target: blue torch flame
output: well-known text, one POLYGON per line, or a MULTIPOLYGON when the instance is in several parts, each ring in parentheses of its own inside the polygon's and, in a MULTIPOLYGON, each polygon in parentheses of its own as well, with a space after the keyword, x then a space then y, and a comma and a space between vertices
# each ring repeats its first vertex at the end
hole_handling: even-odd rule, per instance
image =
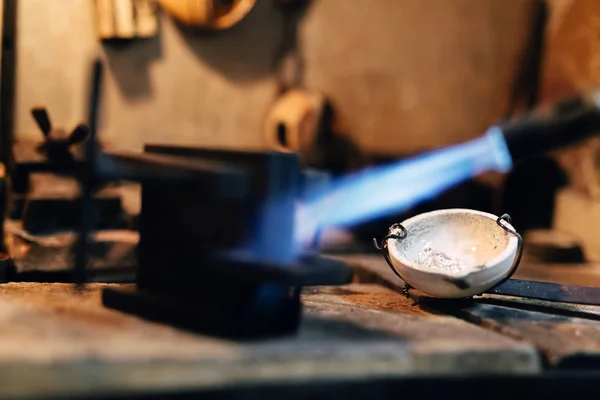
POLYGON ((325 190, 308 199, 299 207, 296 223, 296 236, 299 242, 307 242, 320 229, 331 227, 348 227, 394 213, 402 212, 421 202, 432 198, 459 183, 486 171, 506 172, 512 168, 512 159, 500 128, 492 127, 483 136, 468 142, 428 153, 391 165, 366 169, 358 173, 344 177, 333 183, 325 190))

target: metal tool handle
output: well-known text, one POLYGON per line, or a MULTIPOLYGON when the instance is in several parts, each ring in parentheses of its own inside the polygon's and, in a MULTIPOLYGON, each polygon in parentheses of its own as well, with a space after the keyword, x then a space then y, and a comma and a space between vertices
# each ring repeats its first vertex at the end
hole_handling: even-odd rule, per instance
POLYGON ((575 144, 600 133, 600 109, 596 100, 600 95, 600 91, 592 94, 582 94, 573 98, 563 101, 556 106, 554 112, 548 116, 540 116, 528 115, 518 120, 500 126, 504 136, 510 153, 515 163, 523 159, 555 149, 575 144))

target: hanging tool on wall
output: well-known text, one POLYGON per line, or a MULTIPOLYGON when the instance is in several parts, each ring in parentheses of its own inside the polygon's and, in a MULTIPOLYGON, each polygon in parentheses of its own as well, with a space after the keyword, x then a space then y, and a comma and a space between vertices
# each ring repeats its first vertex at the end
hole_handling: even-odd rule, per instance
POLYGON ((101 40, 126 39, 147 38, 155 36, 158 32, 158 21, 156 11, 155 0, 94 0, 96 14, 98 34, 101 40))
POLYGON ((275 4, 279 8, 281 17, 281 42, 277 48, 275 57, 277 70, 278 90, 280 95, 294 88, 298 88, 302 86, 302 82, 304 65, 298 45, 299 23, 304 13, 310 4, 310 0, 275 0, 275 4))
POLYGON ((275 4, 280 11, 281 21, 281 40, 276 50, 275 57, 275 63, 278 97, 268 113, 265 124, 265 138, 269 147, 282 152, 296 152, 303 156, 308 152, 315 138, 322 108, 325 100, 322 94, 302 88, 303 72, 303 61, 298 46, 298 23, 309 1, 274 0, 275 4))
POLYGON ((282 18, 281 42, 276 51, 276 72, 279 96, 268 113, 264 129, 268 146, 279 151, 291 151, 299 154, 304 167, 319 169, 338 175, 355 169, 363 165, 363 157, 360 150, 347 134, 340 123, 340 117, 331 99, 320 92, 303 88, 304 63, 298 44, 299 24, 303 15, 310 5, 310 0, 274 0, 280 10, 282 18))
POLYGON ((513 86, 511 92, 508 106, 503 119, 507 120, 515 115, 521 105, 525 111, 530 111, 538 104, 541 81, 541 74, 543 62, 543 54, 549 10, 546 0, 536 0, 533 4, 531 30, 529 36, 529 42, 520 66, 513 86))
POLYGON ((185 26, 213 31, 219 31, 228 29, 239 23, 248 15, 255 5, 256 0, 158 0, 158 4, 177 21, 185 26))

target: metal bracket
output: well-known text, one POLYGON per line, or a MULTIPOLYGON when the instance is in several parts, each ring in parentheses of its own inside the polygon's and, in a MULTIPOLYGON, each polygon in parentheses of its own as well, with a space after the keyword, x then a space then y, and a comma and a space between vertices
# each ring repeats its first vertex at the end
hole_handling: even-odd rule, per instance
POLYGON ((391 239, 403 240, 407 237, 408 233, 406 229, 401 223, 396 223, 389 227, 388 233, 382 240, 379 245, 377 241, 374 237, 373 242, 376 248, 381 251, 387 264, 397 277, 398 276, 404 283, 403 293, 408 299, 410 296, 409 292, 412 288, 396 269, 393 264, 389 255, 388 240, 391 239))

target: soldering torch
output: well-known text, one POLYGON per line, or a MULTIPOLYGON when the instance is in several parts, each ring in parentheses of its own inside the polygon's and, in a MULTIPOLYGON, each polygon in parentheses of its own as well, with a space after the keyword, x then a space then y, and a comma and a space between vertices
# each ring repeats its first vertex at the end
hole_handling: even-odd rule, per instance
POLYGON ((428 200, 455 185, 486 171, 508 172, 515 163, 535 155, 575 144, 600 132, 600 90, 583 93, 558 103, 551 107, 540 108, 521 117, 492 126, 482 136, 467 142, 431 152, 390 165, 369 168, 358 173, 343 177, 301 205, 297 220, 297 237, 300 242, 312 241, 316 232, 329 227, 347 227, 393 213, 402 212, 422 201, 428 200))
POLYGON ((560 148, 579 142, 593 135, 600 133, 600 90, 581 94, 558 103, 544 113, 532 113, 516 120, 499 126, 507 145, 513 163, 537 154, 560 148))

